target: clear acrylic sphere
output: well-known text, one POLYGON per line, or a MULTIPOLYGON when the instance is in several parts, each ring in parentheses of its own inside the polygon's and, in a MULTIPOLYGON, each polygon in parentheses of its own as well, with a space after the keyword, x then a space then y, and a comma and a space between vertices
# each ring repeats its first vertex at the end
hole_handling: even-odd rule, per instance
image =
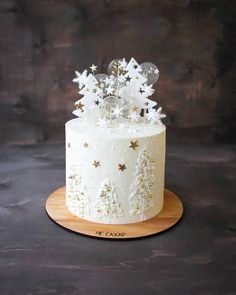
POLYGON ((119 67, 119 72, 120 75, 122 72, 122 68, 120 67, 120 62, 122 62, 122 59, 114 59, 116 60, 112 60, 109 64, 108 69, 108 74, 110 75, 117 76, 118 74, 118 66, 119 67))
POLYGON ((100 74, 96 74, 95 77, 99 84, 104 82, 105 78, 106 80, 107 75, 102 73, 98 73, 100 74))
POLYGON ((115 106, 118 106, 120 109, 122 106, 122 100, 119 98, 115 96, 111 95, 104 98, 100 104, 100 112, 101 116, 106 118, 109 119, 115 119, 115 117, 112 113, 112 109, 117 107, 115 106))
POLYGON ((123 113, 122 111, 123 115, 121 116, 127 119, 129 118, 131 112, 137 112, 139 115, 141 112, 141 108, 135 105, 131 102, 127 100, 124 99, 123 102, 123 113))
POLYGON ((157 81, 159 77, 159 71, 155 64, 154 64, 150 62, 146 62, 141 64, 140 65, 140 66, 142 70, 142 75, 144 75, 147 79, 147 85, 155 84, 157 81))
POLYGON ((125 86, 126 86, 126 80, 120 76, 119 77, 115 77, 111 76, 109 78, 111 79, 112 83, 112 87, 115 89, 119 89, 125 86))

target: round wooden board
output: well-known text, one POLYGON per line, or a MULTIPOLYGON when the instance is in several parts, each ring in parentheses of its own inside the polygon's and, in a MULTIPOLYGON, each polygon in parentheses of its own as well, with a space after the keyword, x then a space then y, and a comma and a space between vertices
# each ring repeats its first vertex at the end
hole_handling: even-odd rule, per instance
POLYGON ((132 224, 113 225, 96 223, 85 220, 73 215, 67 208, 65 202, 65 187, 61 187, 52 193, 48 198, 46 202, 46 210, 50 218, 63 227, 75 232, 86 235, 100 238, 117 239, 126 239, 143 237, 156 234, 168 229, 177 223, 180 219, 183 213, 183 205, 179 198, 169 190, 165 189, 164 198, 164 205, 162 211, 158 215, 151 219, 146 221, 132 224))

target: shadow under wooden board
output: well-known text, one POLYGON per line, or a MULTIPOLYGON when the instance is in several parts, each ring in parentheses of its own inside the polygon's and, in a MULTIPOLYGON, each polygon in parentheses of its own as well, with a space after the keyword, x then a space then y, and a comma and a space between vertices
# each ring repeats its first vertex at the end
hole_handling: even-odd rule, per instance
POLYGON ((52 193, 48 198, 46 202, 46 209, 48 216, 58 224, 74 232, 99 238, 116 239, 124 239, 139 238, 160 233, 168 229, 177 223, 183 215, 183 206, 181 200, 172 192, 166 189, 164 193, 164 205, 162 211, 158 215, 151 219, 146 221, 132 224, 113 225, 96 223, 85 220, 73 215, 66 207, 65 198, 65 187, 61 187, 52 193))

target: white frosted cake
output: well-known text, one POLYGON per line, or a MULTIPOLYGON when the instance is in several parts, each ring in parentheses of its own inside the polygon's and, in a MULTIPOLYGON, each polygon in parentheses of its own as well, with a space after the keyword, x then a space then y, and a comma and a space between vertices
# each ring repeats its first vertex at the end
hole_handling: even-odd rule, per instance
POLYGON ((166 129, 160 120, 166 116, 161 113, 161 108, 155 109, 156 103, 147 98, 154 92, 152 85, 159 78, 159 73, 155 65, 150 63, 144 63, 140 65, 132 58, 128 64, 125 60, 115 60, 110 63, 108 75, 102 74, 93 75, 97 67, 92 65, 92 74, 87 75, 87 70, 82 73, 76 72, 76 77, 73 81, 78 83, 83 98, 76 102, 76 109, 73 113, 79 118, 70 120, 66 124, 66 204, 68 208, 74 215, 92 222, 110 224, 126 224, 140 222, 152 218, 161 211, 163 204, 165 157, 165 135, 166 129))

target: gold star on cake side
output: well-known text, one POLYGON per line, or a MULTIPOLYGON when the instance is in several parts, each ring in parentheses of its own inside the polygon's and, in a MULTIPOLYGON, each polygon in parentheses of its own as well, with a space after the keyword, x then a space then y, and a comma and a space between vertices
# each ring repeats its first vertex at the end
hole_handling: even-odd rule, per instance
POLYGON ((91 165, 94 165, 95 169, 96 168, 100 166, 100 161, 94 160, 93 164, 91 165))
POLYGON ((118 166, 118 170, 121 170, 122 172, 126 169, 127 169, 126 165, 124 164, 119 164, 118 166))
POLYGON ((130 141, 130 145, 129 148, 132 148, 134 150, 139 146, 138 143, 138 141, 136 140, 134 141, 130 141))

